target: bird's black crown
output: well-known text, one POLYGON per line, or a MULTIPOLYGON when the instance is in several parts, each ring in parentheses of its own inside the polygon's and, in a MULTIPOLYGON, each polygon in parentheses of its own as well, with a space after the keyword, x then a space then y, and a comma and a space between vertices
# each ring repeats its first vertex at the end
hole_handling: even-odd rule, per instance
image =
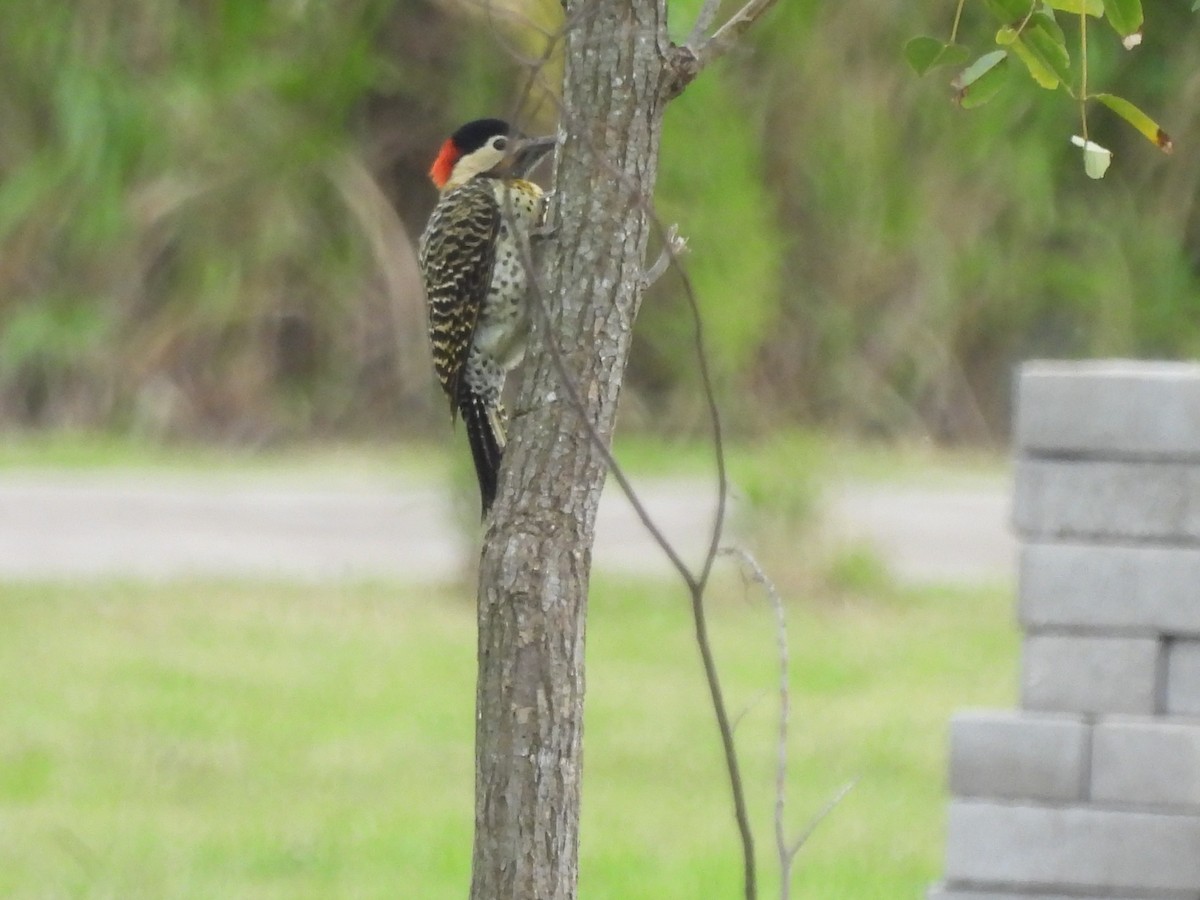
POLYGON ((453 133, 451 139, 460 153, 466 155, 482 147, 495 136, 511 134, 511 129, 508 123, 503 120, 492 118, 485 118, 472 121, 465 124, 453 133))

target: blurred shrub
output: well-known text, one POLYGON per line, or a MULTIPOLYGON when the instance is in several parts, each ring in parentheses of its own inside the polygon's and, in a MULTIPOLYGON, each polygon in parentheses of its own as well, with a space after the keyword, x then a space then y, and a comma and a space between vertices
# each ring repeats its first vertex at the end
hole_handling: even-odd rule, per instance
MULTIPOLYGON (((768 111, 759 137, 768 157, 767 178, 778 198, 778 226, 787 243, 779 319, 747 380, 766 408, 793 419, 832 422, 869 434, 923 431, 944 439, 995 439, 1007 431, 1010 370, 1022 357, 1106 354, 1191 355, 1197 348, 1200 295, 1195 249, 1195 190, 1167 194, 1162 183, 1174 179, 1196 184, 1200 155, 1184 152, 1165 158, 1103 110, 1092 117, 1093 128, 1117 150, 1119 164, 1101 186, 1086 180, 1068 138, 1078 124, 1072 107, 1021 82, 989 106, 965 114, 950 107, 946 73, 916 80, 896 61, 902 40, 918 31, 947 32, 953 3, 885 1, 867 4, 781 3, 768 27, 754 32, 758 57, 732 74, 768 111)), ((1197 20, 1184 9, 1151 9, 1147 44, 1135 54, 1093 53, 1092 84, 1107 84, 1162 114, 1186 145, 1200 138, 1183 98, 1196 95, 1197 20)), ((962 32, 970 40, 990 42, 991 24, 968 18, 962 32)))
MULTIPOLYGON (((742 381, 780 312, 781 274, 786 237, 780 232, 764 168, 766 152, 758 130, 746 120, 744 93, 728 78, 705 78, 694 83, 668 110, 662 144, 657 210, 663 223, 678 223, 689 244, 684 263, 703 319, 704 337, 716 380, 727 388, 742 381)), ((637 337, 634 377, 643 384, 684 385, 696 399, 694 324, 680 280, 672 274, 665 276, 643 305, 637 337)), ((677 426, 688 420, 670 411, 679 404, 682 391, 668 391, 669 404, 660 404, 655 416, 677 426)), ((700 404, 684 404, 685 417, 695 417, 700 404)))
MULTIPOLYGON (((455 121, 482 114, 508 114, 523 96, 521 121, 541 129, 553 119, 552 105, 506 54, 541 55, 543 39, 462 0, 329 0, 321 3, 170 0, 48 0, 0 7, 0 420, 105 425, 262 440, 303 431, 417 429, 444 409, 429 376, 423 314, 410 243, 435 199, 425 177, 430 152, 455 121)), ((1167 159, 1101 110, 1092 117, 1093 131, 1118 157, 1104 183, 1087 181, 1067 140, 1076 125, 1071 106, 1025 85, 968 114, 950 108, 946 72, 913 78, 899 51, 907 36, 947 31, 954 4, 938 0, 835 3, 779 3, 746 46, 693 85, 668 111, 658 201, 664 222, 678 222, 693 251, 688 261, 723 399, 734 429, 756 434, 784 423, 819 423, 867 434, 925 433, 949 440, 994 440, 1006 431, 1011 368, 1021 357, 1108 354, 1190 356, 1200 348, 1200 155, 1187 150, 1200 142, 1200 26, 1184 4, 1153 7, 1143 48, 1131 54, 1096 46, 1092 77, 1154 112, 1175 137, 1179 152, 1167 159)), ((703 410, 696 388, 690 320, 677 279, 667 276, 643 307, 628 395, 632 424, 699 431, 703 410)), ((560 12, 556 0, 508 0, 502 5, 552 29, 560 12)), ((700 0, 671 3, 674 36, 685 35, 700 0)), ((991 27, 968 6, 963 34, 990 41, 991 27)))
MULTIPOLYGON (((900 61, 900 47, 913 33, 948 33, 953 2, 781 3, 751 35, 751 46, 698 81, 668 113, 659 187, 659 210, 691 239, 695 253, 684 261, 698 290, 731 424, 746 431, 813 422, 867 435, 926 434, 942 440, 996 441, 1008 433, 1010 373, 1020 360, 1035 356, 1145 355, 1190 357, 1200 349, 1200 217, 1196 210, 1200 154, 1161 155, 1102 108, 1091 116, 1093 132, 1118 151, 1118 165, 1102 185, 1086 180, 1068 137, 1079 127, 1073 107, 1019 79, 993 104, 967 113, 952 108, 947 69, 918 80, 900 61)), ((1091 78, 1157 111, 1182 148, 1200 140, 1200 124, 1191 112, 1200 93, 1198 19, 1184 8, 1153 8, 1145 45, 1133 54, 1094 42, 1091 78)), ((654 414, 645 420, 699 427, 702 420, 688 320, 678 287, 666 278, 645 308, 633 373, 654 414)), ((969 3, 961 35, 981 48, 991 42, 993 24, 969 3)), ((676 31, 685 34, 699 3, 672 4, 676 31)))
POLYGON ((742 525, 760 532, 793 536, 817 521, 823 477, 829 471, 828 460, 830 444, 813 434, 792 430, 780 430, 772 435, 730 450, 727 465, 742 525))
POLYGON ((826 592, 842 599, 848 595, 854 597, 875 597, 886 596, 894 585, 894 579, 886 563, 876 550, 869 545, 861 544, 847 547, 832 553, 826 560, 821 574, 826 592))
POLYGON ((403 347, 423 350, 422 318, 410 251, 388 202, 361 161, 370 149, 361 122, 373 92, 398 94, 404 66, 387 58, 385 38, 393 15, 391 0, 332 0, 320 3, 165 0, 51 0, 0 6, 0 323, 0 413, 29 422, 107 424, 263 438, 300 429, 354 427, 381 409, 425 404, 426 384, 405 390, 403 347))

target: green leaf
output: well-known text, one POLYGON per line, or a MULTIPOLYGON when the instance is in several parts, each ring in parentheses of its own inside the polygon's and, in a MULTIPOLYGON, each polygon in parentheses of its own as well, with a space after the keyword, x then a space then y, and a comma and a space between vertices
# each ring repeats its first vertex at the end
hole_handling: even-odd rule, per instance
POLYGON ((982 105, 997 95, 1006 81, 1008 53, 1004 50, 996 50, 983 55, 965 69, 953 80, 952 85, 955 91, 955 100, 963 108, 969 109, 982 105))
POLYGON ((927 36, 916 36, 907 41, 904 47, 904 54, 908 63, 919 76, 933 68, 945 65, 962 65, 969 57, 968 51, 960 45, 945 43, 935 38, 927 36))
POLYGON ((1018 40, 1012 44, 1012 51, 1024 64, 1030 75, 1039 86, 1048 90, 1054 90, 1058 88, 1060 81, 1053 71, 1047 67, 1039 56, 1035 53, 1022 40, 1018 40))
MULTIPOLYGON (((1103 16, 1105 7, 1103 0, 1047 0, 1049 7, 1077 15, 1082 11, 1091 16, 1099 18, 1103 16)), ((1200 6, 1200 0, 1196 1, 1200 6)))
POLYGON ((1043 88, 1054 91, 1061 82, 1070 82, 1070 58, 1064 42, 1060 43, 1054 34, 1039 23, 1019 32, 1010 27, 1003 27, 997 32, 996 42, 1003 46, 1008 46, 1026 67, 1033 79, 1043 88))
POLYGON ((907 62, 917 75, 922 75, 930 69, 942 52, 944 44, 936 38, 925 35, 911 37, 905 44, 903 51, 907 62))
POLYGON ((1065 50, 1066 42, 1066 37, 1055 17, 1052 9, 1044 8, 1034 14, 1031 20, 1031 25, 1044 31, 1057 43, 1062 45, 1065 50))
POLYGON ((1195 12, 1200 11, 1200 0, 1195 0, 1192 7, 1192 11, 1195 12))
POLYGON ((986 4, 993 15, 1005 25, 1018 26, 1029 17, 1034 6, 1033 0, 986 0, 986 4))
POLYGON ((1114 29, 1124 38, 1139 32, 1144 20, 1141 0, 1106 0, 1105 5, 1106 16, 1114 29))
POLYGON ((1167 154, 1173 151, 1173 142, 1169 135, 1160 128, 1158 124, 1139 108, 1130 102, 1116 95, 1104 93, 1095 95, 1096 99, 1115 112, 1167 154))
POLYGON ((1035 24, 1023 34, 1024 41, 1046 66, 1054 72, 1058 79, 1069 84, 1071 79, 1070 57, 1063 32, 1052 20, 1047 24, 1040 15, 1035 17, 1035 24))

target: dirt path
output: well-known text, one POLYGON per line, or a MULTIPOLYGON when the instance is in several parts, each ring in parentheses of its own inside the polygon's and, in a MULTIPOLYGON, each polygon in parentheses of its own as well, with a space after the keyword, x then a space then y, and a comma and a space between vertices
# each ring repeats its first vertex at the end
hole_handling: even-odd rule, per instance
MULTIPOLYGON (((441 488, 398 480, 307 482, 298 476, 127 474, 107 472, 0 472, 0 578, 19 579, 119 577, 160 578, 199 576, 320 580, 385 577, 432 581, 453 577, 475 554, 441 488)), ((1002 581, 1014 578, 1015 549, 1007 528, 1008 486, 1000 483, 973 488, 910 488, 856 484, 831 488, 827 529, 840 540, 870 543, 899 577, 911 581, 1002 581)), ((668 567, 622 496, 610 488, 602 504, 594 564, 603 572, 664 573, 668 567)), ((708 487, 687 481, 654 480, 642 483, 643 499, 689 562, 702 556, 713 503, 708 487)))

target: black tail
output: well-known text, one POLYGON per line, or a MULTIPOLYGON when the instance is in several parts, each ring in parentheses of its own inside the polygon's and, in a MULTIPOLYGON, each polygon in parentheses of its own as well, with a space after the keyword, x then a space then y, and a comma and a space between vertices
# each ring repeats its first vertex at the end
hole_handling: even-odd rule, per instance
POLYGON ((482 516, 486 517, 496 498, 498 483, 498 475, 505 441, 498 411, 488 406, 483 398, 472 392, 464 390, 460 395, 459 408, 465 426, 480 489, 482 509, 482 516))

